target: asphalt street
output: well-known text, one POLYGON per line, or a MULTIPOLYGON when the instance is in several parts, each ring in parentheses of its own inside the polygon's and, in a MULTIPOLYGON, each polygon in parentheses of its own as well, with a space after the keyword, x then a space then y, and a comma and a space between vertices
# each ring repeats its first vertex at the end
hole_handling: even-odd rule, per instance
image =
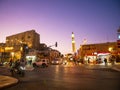
POLYGON ((31 70, 26 71, 26 73, 25 77, 20 77, 16 76, 17 79, 19 79, 19 83, 15 85, 10 87, 4 88, 4 90, 67 90, 65 89, 74 90, 120 90, 120 72, 113 70, 110 68, 106 68, 100 67, 98 69, 96 65, 95 69, 93 66, 92 68, 90 67, 75 65, 76 66, 58 65, 50 65, 49 67, 45 68, 34 68, 36 69, 29 71, 31 70))

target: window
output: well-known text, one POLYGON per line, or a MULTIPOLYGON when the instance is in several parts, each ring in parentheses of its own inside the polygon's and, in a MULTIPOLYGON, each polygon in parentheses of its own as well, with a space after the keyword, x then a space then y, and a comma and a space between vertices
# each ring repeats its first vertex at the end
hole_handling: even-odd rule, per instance
POLYGON ((32 37, 28 36, 28 40, 29 39, 32 37))

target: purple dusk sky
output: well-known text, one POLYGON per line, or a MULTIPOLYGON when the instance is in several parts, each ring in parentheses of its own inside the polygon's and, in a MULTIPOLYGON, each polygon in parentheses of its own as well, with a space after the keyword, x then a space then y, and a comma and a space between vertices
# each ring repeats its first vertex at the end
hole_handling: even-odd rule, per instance
POLYGON ((38 34, 39 32, 40 36, 40 42, 42 43, 46 43, 49 47, 49 45, 53 45, 57 40, 58 44, 58 47, 52 47, 58 50, 62 53, 67 53, 71 52, 71 35, 73 31, 75 35, 76 46, 78 50, 79 47, 82 43, 84 39, 87 39, 87 44, 99 43, 108 42, 115 42, 117 39, 117 29, 119 28, 120 24, 120 0, 0 0, 0 42, 5 42, 6 36, 8 36, 26 31, 33 29, 35 29, 38 34))

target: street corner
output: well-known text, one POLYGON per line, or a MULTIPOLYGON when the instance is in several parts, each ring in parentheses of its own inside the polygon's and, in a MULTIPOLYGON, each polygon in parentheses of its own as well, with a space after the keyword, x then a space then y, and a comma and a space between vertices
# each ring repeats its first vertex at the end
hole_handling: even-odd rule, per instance
POLYGON ((117 71, 120 72, 120 66, 113 66, 112 69, 117 71))
POLYGON ((18 79, 8 76, 0 75, 0 89, 1 89, 14 85, 18 83, 18 79))

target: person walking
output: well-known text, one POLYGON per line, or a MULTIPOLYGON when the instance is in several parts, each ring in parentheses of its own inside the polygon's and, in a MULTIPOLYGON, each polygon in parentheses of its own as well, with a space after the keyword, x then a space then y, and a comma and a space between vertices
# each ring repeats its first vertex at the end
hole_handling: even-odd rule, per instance
POLYGON ((107 59, 105 57, 104 60, 105 65, 107 65, 107 59))
POLYGON ((32 64, 32 60, 33 59, 29 60, 29 64, 31 65, 32 64))
POLYGON ((20 66, 25 67, 26 63, 27 62, 23 59, 21 59, 20 62, 20 66))
POLYGON ((9 66, 11 67, 13 63, 13 61, 14 60, 10 59, 9 66))

